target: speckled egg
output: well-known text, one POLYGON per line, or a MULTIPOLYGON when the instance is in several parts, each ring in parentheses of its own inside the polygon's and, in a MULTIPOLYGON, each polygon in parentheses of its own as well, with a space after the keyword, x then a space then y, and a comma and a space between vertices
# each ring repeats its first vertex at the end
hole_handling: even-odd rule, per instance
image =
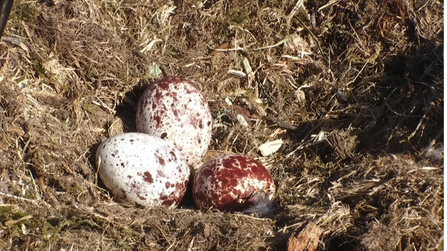
POLYGON ((240 155, 224 155, 212 159, 205 163, 195 174, 193 186, 193 197, 196 204, 200 209, 206 209, 213 207, 223 211, 241 211, 251 207, 259 200, 272 200, 276 189, 274 182, 268 170, 258 162, 248 157, 240 155))
POLYGON ((116 197, 121 200, 130 201, 145 206, 153 206, 162 205, 174 207, 179 204, 184 196, 187 186, 190 173, 190 169, 181 153, 172 144, 172 143, 150 135, 141 133, 125 133, 110 138, 101 143, 96 152, 96 161, 99 171, 99 175, 103 183, 111 192, 116 197))
POLYGON ((136 121, 137 131, 159 137, 165 140, 171 140, 185 157, 188 164, 194 166, 202 159, 205 154, 211 139, 212 125, 212 117, 206 99, 198 88, 191 82, 183 78, 170 76, 162 78, 148 87, 144 92, 137 106, 136 121))

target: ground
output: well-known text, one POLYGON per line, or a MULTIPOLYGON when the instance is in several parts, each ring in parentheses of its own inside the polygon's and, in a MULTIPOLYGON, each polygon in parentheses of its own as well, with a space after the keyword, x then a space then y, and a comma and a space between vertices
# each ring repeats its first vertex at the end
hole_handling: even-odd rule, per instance
POLYGON ((0 45, 0 227, 0 250, 286 250, 289 240, 307 226, 316 226, 323 231, 316 236, 319 250, 443 250, 444 199, 443 178, 443 26, 443 1, 429 0, 354 1, 284 0, 217 0, 199 1, 125 0, 121 1, 79 0, 53 0, 31 1, 16 0, 0 45), (163 76, 179 75, 195 82, 207 98, 214 120, 213 138, 205 159, 226 152, 241 153, 259 160, 270 170, 278 188, 276 199, 280 206, 266 215, 201 211, 195 208, 189 193, 178 209, 153 208, 147 209, 115 200, 98 178, 94 156, 100 142, 116 134, 135 131, 135 107, 144 88, 163 76), (262 144, 279 139, 283 142, 280 149, 268 156, 262 156, 259 149, 262 144))

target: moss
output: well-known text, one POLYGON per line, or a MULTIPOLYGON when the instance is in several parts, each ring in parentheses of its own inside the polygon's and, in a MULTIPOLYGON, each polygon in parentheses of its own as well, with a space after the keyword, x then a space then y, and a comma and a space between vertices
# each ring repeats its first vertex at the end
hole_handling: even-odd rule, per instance
POLYGON ((249 19, 249 13, 247 10, 243 9, 238 9, 234 8, 236 9, 230 9, 229 12, 229 18, 231 21, 240 25, 246 23, 249 19))
POLYGON ((42 235, 46 237, 53 235, 54 231, 54 227, 50 224, 48 222, 44 224, 42 228, 42 235))
POLYGON ((28 24, 33 24, 36 22, 38 14, 37 8, 33 7, 34 4, 21 3, 17 1, 16 1, 9 16, 9 20, 16 20, 22 22, 22 21, 28 24))
POLYGON ((259 3, 260 5, 270 7, 280 7, 280 6, 283 2, 284 1, 276 0, 260 0, 259 3))
POLYGON ((83 109, 84 110, 92 114, 96 114, 97 112, 93 105, 89 102, 84 102, 82 107, 83 109))
POLYGON ((325 163, 321 158, 320 156, 316 156, 312 159, 308 160, 305 161, 304 165, 310 169, 316 168, 321 169, 329 169, 334 168, 334 164, 335 165, 333 162, 329 162, 325 163))
POLYGON ((9 214, 11 211, 11 207, 7 206, 0 206, 0 219, 3 221, 8 219, 4 217, 6 216, 4 215, 9 215, 9 214))
POLYGON ((43 227, 46 222, 45 217, 45 215, 41 215, 40 212, 35 212, 32 219, 27 221, 26 224, 27 228, 31 231, 36 232, 41 232, 42 227, 43 227))
MULTIPOLYGON (((0 209, 0 222, 4 224, 5 222, 9 221, 13 221, 21 219, 21 218, 29 215, 33 215, 33 219, 34 219, 34 215, 32 213, 20 211, 16 211, 11 208, 12 207, 6 206, 1 206, 0 209)), ((21 223, 26 224, 28 229, 32 230, 36 228, 41 226, 38 221, 34 220, 27 220, 25 221, 21 221, 15 224, 9 225, 8 228, 11 233, 21 230, 20 225, 21 223)))
POLYGON ((80 225, 79 221, 76 217, 72 217, 67 219, 63 219, 56 223, 58 224, 54 226, 47 221, 43 224, 42 231, 42 236, 49 239, 50 244, 56 242, 58 237, 58 233, 64 231, 68 228, 72 228, 77 226, 80 225))
POLYGON ((43 66, 41 61, 37 59, 36 58, 33 62, 33 68, 35 72, 35 77, 44 77, 45 75, 45 70, 43 66))
POLYGON ((69 193, 70 192, 77 192, 81 193, 85 191, 85 189, 83 187, 79 186, 74 186, 72 187, 71 187, 67 189, 69 193))
POLYGON ((11 216, 13 220, 16 220, 28 215, 29 214, 27 214, 23 212, 22 212, 14 211, 16 212, 12 212, 11 216))
POLYGON ((23 217, 28 215, 27 213, 19 211, 14 211, 11 207, 7 206, 0 206, 0 221, 3 222, 11 220, 17 220, 23 217))

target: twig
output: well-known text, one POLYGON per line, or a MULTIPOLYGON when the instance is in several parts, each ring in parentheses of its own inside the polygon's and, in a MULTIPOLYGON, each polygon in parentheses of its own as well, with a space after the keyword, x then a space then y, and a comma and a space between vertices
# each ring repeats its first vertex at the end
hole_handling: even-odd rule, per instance
POLYGON ((335 4, 341 0, 331 0, 326 4, 324 5, 319 8, 318 7, 318 12, 319 12, 324 9, 334 4, 335 4))
POLYGON ((193 237, 187 249, 187 251, 192 251, 193 249, 193 245, 195 237, 193 237))
POLYGON ((41 203, 47 206, 47 207, 51 207, 48 203, 42 200, 35 200, 21 197, 9 194, 8 194, 1 192, 0 191, 0 196, 4 196, 10 198, 12 198, 28 202, 30 202, 37 205, 40 203, 41 203))
POLYGON ((26 215, 28 216, 24 216, 16 220, 10 220, 5 222, 4 225, 8 227, 15 224, 25 220, 31 219, 34 217, 31 215, 26 215))
POLYGON ((213 51, 221 52, 236 51, 244 51, 244 48, 240 47, 235 47, 237 48, 225 49, 214 49, 213 51))
POLYGON ((314 39, 322 56, 324 57, 324 52, 321 47, 320 43, 317 37, 306 25, 300 18, 295 16, 294 18, 298 20, 298 21, 309 33, 314 39))

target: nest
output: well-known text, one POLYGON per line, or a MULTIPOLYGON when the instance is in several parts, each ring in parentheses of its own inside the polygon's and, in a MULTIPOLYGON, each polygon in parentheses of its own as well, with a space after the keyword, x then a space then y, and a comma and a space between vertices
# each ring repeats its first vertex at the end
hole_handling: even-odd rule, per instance
POLYGON ((300 250, 295 238, 312 232, 309 250, 441 250, 443 243, 443 5, 436 1, 298 1, 255 1, 233 0, 205 1, 59 1, 15 2, 0 46, 0 137, 0 215, 1 233, 0 248, 7 250, 43 249, 166 250, 284 250, 288 247, 300 250), (278 188, 277 199, 280 210, 268 216, 197 210, 188 195, 180 208, 171 210, 160 208, 147 209, 116 202, 97 177, 94 155, 100 142, 119 133, 135 131, 135 108, 143 89, 155 80, 168 75, 178 75, 194 81, 208 98, 214 121, 213 138, 206 158, 225 152, 241 153, 259 160, 271 171, 278 188), (262 156, 259 146, 280 139, 281 145, 262 156))

